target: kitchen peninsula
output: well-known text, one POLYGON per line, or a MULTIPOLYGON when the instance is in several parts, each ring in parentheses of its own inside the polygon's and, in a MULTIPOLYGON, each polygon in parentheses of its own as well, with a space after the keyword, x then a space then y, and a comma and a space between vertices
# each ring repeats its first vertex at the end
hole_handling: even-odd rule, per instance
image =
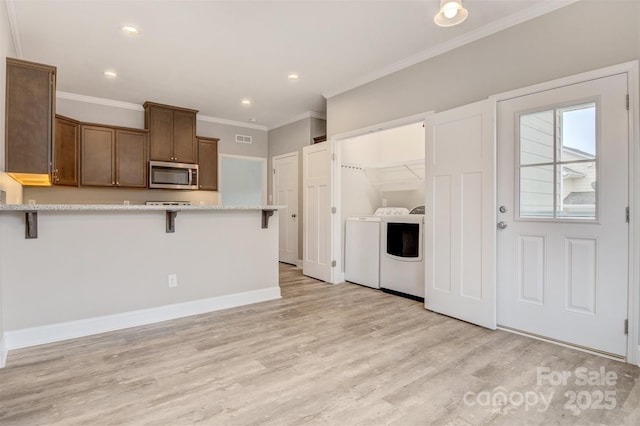
POLYGON ((132 205, 0 205, 0 272, 4 306, 5 351, 60 340, 156 322, 279 298, 278 273, 278 206, 154 206, 132 205))

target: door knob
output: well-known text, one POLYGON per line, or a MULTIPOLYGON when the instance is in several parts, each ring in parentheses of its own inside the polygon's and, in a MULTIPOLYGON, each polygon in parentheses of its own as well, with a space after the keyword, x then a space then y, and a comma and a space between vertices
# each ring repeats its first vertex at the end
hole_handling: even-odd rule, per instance
POLYGON ((506 205, 505 207, 504 205, 499 207, 499 212, 502 213, 506 213, 508 211, 506 205))
POLYGON ((291 215, 292 218, 296 218, 298 216, 294 213, 292 214, 291 215))
POLYGON ((502 221, 497 224, 497 228, 500 230, 504 230, 508 226, 504 221, 503 223, 502 221))

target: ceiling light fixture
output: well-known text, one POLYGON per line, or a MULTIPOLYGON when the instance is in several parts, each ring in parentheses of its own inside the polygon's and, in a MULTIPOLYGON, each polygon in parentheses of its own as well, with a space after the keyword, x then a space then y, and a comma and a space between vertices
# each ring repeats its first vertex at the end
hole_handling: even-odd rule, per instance
POLYGON ((251 100, 249 99, 244 99, 240 102, 244 105, 247 106, 251 105, 251 100))
POLYGON ((468 11, 462 5, 462 0, 441 0, 440 4, 441 6, 438 14, 434 17, 434 21, 438 26, 445 27, 449 27, 457 25, 463 22, 468 17, 468 11))
POLYGON ((291 81, 295 81, 299 80, 299 75, 294 73, 288 75, 288 79, 291 81))
POLYGON ((113 71, 105 71, 104 74, 105 77, 110 79, 114 79, 117 78, 117 73, 113 71))
POLYGON ((127 34, 132 35, 138 34, 138 32, 139 32, 137 28, 132 26, 123 26, 121 30, 127 34))

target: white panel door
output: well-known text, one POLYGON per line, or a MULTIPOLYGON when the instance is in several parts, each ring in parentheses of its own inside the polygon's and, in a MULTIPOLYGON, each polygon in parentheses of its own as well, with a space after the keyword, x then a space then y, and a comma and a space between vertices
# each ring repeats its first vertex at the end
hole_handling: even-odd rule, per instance
POLYGON ((296 265, 298 258, 298 152, 294 152, 272 158, 273 169, 273 184, 274 204, 285 206, 285 209, 279 211, 279 261, 296 265))
POLYGON ((331 281, 331 191, 331 145, 328 141, 303 148, 303 274, 321 280, 329 282, 331 281))
POLYGON ((484 101, 429 116, 425 122, 426 134, 426 197, 425 234, 426 259, 425 264, 425 305, 427 309, 492 329, 496 328, 495 299, 495 162, 494 109, 492 101, 484 101))
POLYGON ((498 215, 499 226, 498 237, 498 325, 618 356, 625 356, 627 339, 624 333, 624 322, 627 317, 628 261, 628 226, 625 215, 628 204, 628 112, 626 108, 627 75, 621 74, 498 102, 498 215))

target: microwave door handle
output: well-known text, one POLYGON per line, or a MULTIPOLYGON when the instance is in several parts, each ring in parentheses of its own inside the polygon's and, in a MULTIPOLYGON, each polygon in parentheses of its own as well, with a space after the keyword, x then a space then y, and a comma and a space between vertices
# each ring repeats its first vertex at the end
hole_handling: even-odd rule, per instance
POLYGON ((194 169, 188 169, 189 173, 188 171, 189 179, 189 186, 192 186, 193 172, 192 174, 193 170, 194 169))

